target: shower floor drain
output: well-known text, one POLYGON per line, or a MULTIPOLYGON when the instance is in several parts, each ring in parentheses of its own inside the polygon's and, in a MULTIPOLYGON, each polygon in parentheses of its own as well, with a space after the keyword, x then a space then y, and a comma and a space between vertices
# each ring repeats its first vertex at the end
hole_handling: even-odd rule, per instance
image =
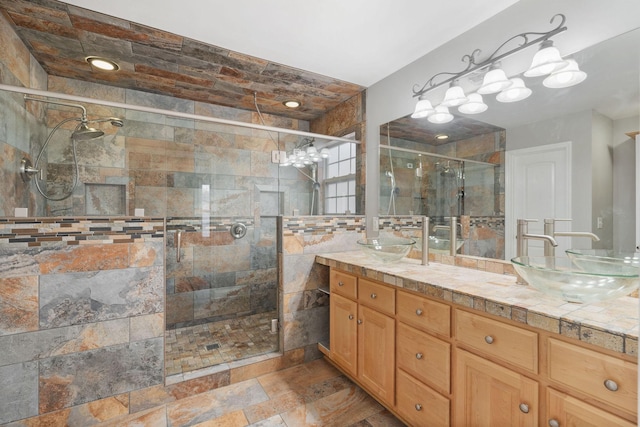
POLYGON ((220 344, 216 343, 214 344, 210 344, 205 346, 206 350, 210 351, 216 349, 220 348, 220 344))

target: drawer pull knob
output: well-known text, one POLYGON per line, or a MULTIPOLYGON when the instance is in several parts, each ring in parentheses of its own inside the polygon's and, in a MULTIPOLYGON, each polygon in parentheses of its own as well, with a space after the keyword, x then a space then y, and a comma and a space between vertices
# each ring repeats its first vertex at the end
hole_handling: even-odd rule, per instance
POLYGON ((423 310, 421 309, 417 309, 416 311, 416 315, 419 316, 421 316, 423 314, 423 310))
POLYGON ((614 392, 618 390, 618 386, 616 382, 612 380, 608 379, 604 381, 604 385, 609 391, 613 391, 614 392))
POLYGON ((415 407, 416 411, 421 411, 422 409, 422 405, 420 404, 416 404, 415 407))
POLYGON ((375 299, 377 298, 377 294, 373 293, 370 295, 371 299, 375 299))
POLYGON ((339 283, 338 281, 338 286, 342 287, 343 285, 344 287, 344 283, 340 281, 339 283))
POLYGON ((363 321, 360 319, 358 319, 357 322, 357 324, 362 324, 363 321))
POLYGON ((348 316, 349 320, 353 320, 354 318, 355 317, 351 314, 348 316))
POLYGON ((523 403, 522 402, 519 406, 519 408, 521 412, 526 414, 529 413, 529 406, 527 404, 523 403))
POLYGON ((548 423, 549 427, 560 427, 560 426, 559 422, 555 419, 550 419, 548 423))
POLYGON ((421 353, 417 353, 416 355, 416 359, 420 360, 421 359, 423 358, 423 354, 421 353))
POLYGON ((492 336, 488 335, 487 337, 486 335, 484 339, 487 344, 492 344, 494 342, 494 338, 492 336))

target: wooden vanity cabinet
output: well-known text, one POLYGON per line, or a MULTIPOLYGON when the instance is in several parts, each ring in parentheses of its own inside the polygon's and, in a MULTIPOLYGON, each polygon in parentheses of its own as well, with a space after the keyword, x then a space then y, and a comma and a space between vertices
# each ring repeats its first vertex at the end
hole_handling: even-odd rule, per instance
POLYGON ((395 406, 395 321, 393 316, 395 312, 395 290, 391 288, 332 269, 330 276, 330 358, 348 374, 382 402, 391 406, 395 406))
POLYGON ((637 419, 637 363, 629 357, 621 356, 561 336, 444 301, 438 301, 413 292, 332 269, 330 276, 330 360, 410 426, 530 426, 575 427, 634 426, 637 419))
POLYGON ((544 424, 553 427, 635 427, 637 424, 618 417, 603 410, 594 407, 565 393, 556 390, 551 388, 547 388, 546 398, 547 414, 544 424))

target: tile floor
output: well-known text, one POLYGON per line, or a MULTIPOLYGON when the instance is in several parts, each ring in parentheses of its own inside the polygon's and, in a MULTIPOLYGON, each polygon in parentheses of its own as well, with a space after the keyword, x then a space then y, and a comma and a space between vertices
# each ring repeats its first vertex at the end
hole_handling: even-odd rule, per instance
POLYGON ((311 362, 261 376, 157 406, 141 412, 116 418, 98 425, 104 427, 130 427, 137 426, 170 427, 195 426, 202 427, 280 426, 287 427, 322 426, 349 427, 403 427, 404 425, 373 399, 323 359, 311 362))
POLYGON ((277 318, 277 312, 273 311, 244 317, 165 331, 165 367, 167 376, 185 373, 216 365, 276 351, 278 350, 278 334, 271 334, 271 319, 277 318))

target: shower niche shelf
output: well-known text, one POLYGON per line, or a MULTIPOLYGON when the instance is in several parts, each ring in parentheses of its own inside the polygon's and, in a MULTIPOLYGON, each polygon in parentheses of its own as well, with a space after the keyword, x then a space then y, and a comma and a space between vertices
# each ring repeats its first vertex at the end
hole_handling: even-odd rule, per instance
POLYGON ((123 184, 107 184, 85 183, 85 199, 86 215, 126 215, 126 186, 123 184))

